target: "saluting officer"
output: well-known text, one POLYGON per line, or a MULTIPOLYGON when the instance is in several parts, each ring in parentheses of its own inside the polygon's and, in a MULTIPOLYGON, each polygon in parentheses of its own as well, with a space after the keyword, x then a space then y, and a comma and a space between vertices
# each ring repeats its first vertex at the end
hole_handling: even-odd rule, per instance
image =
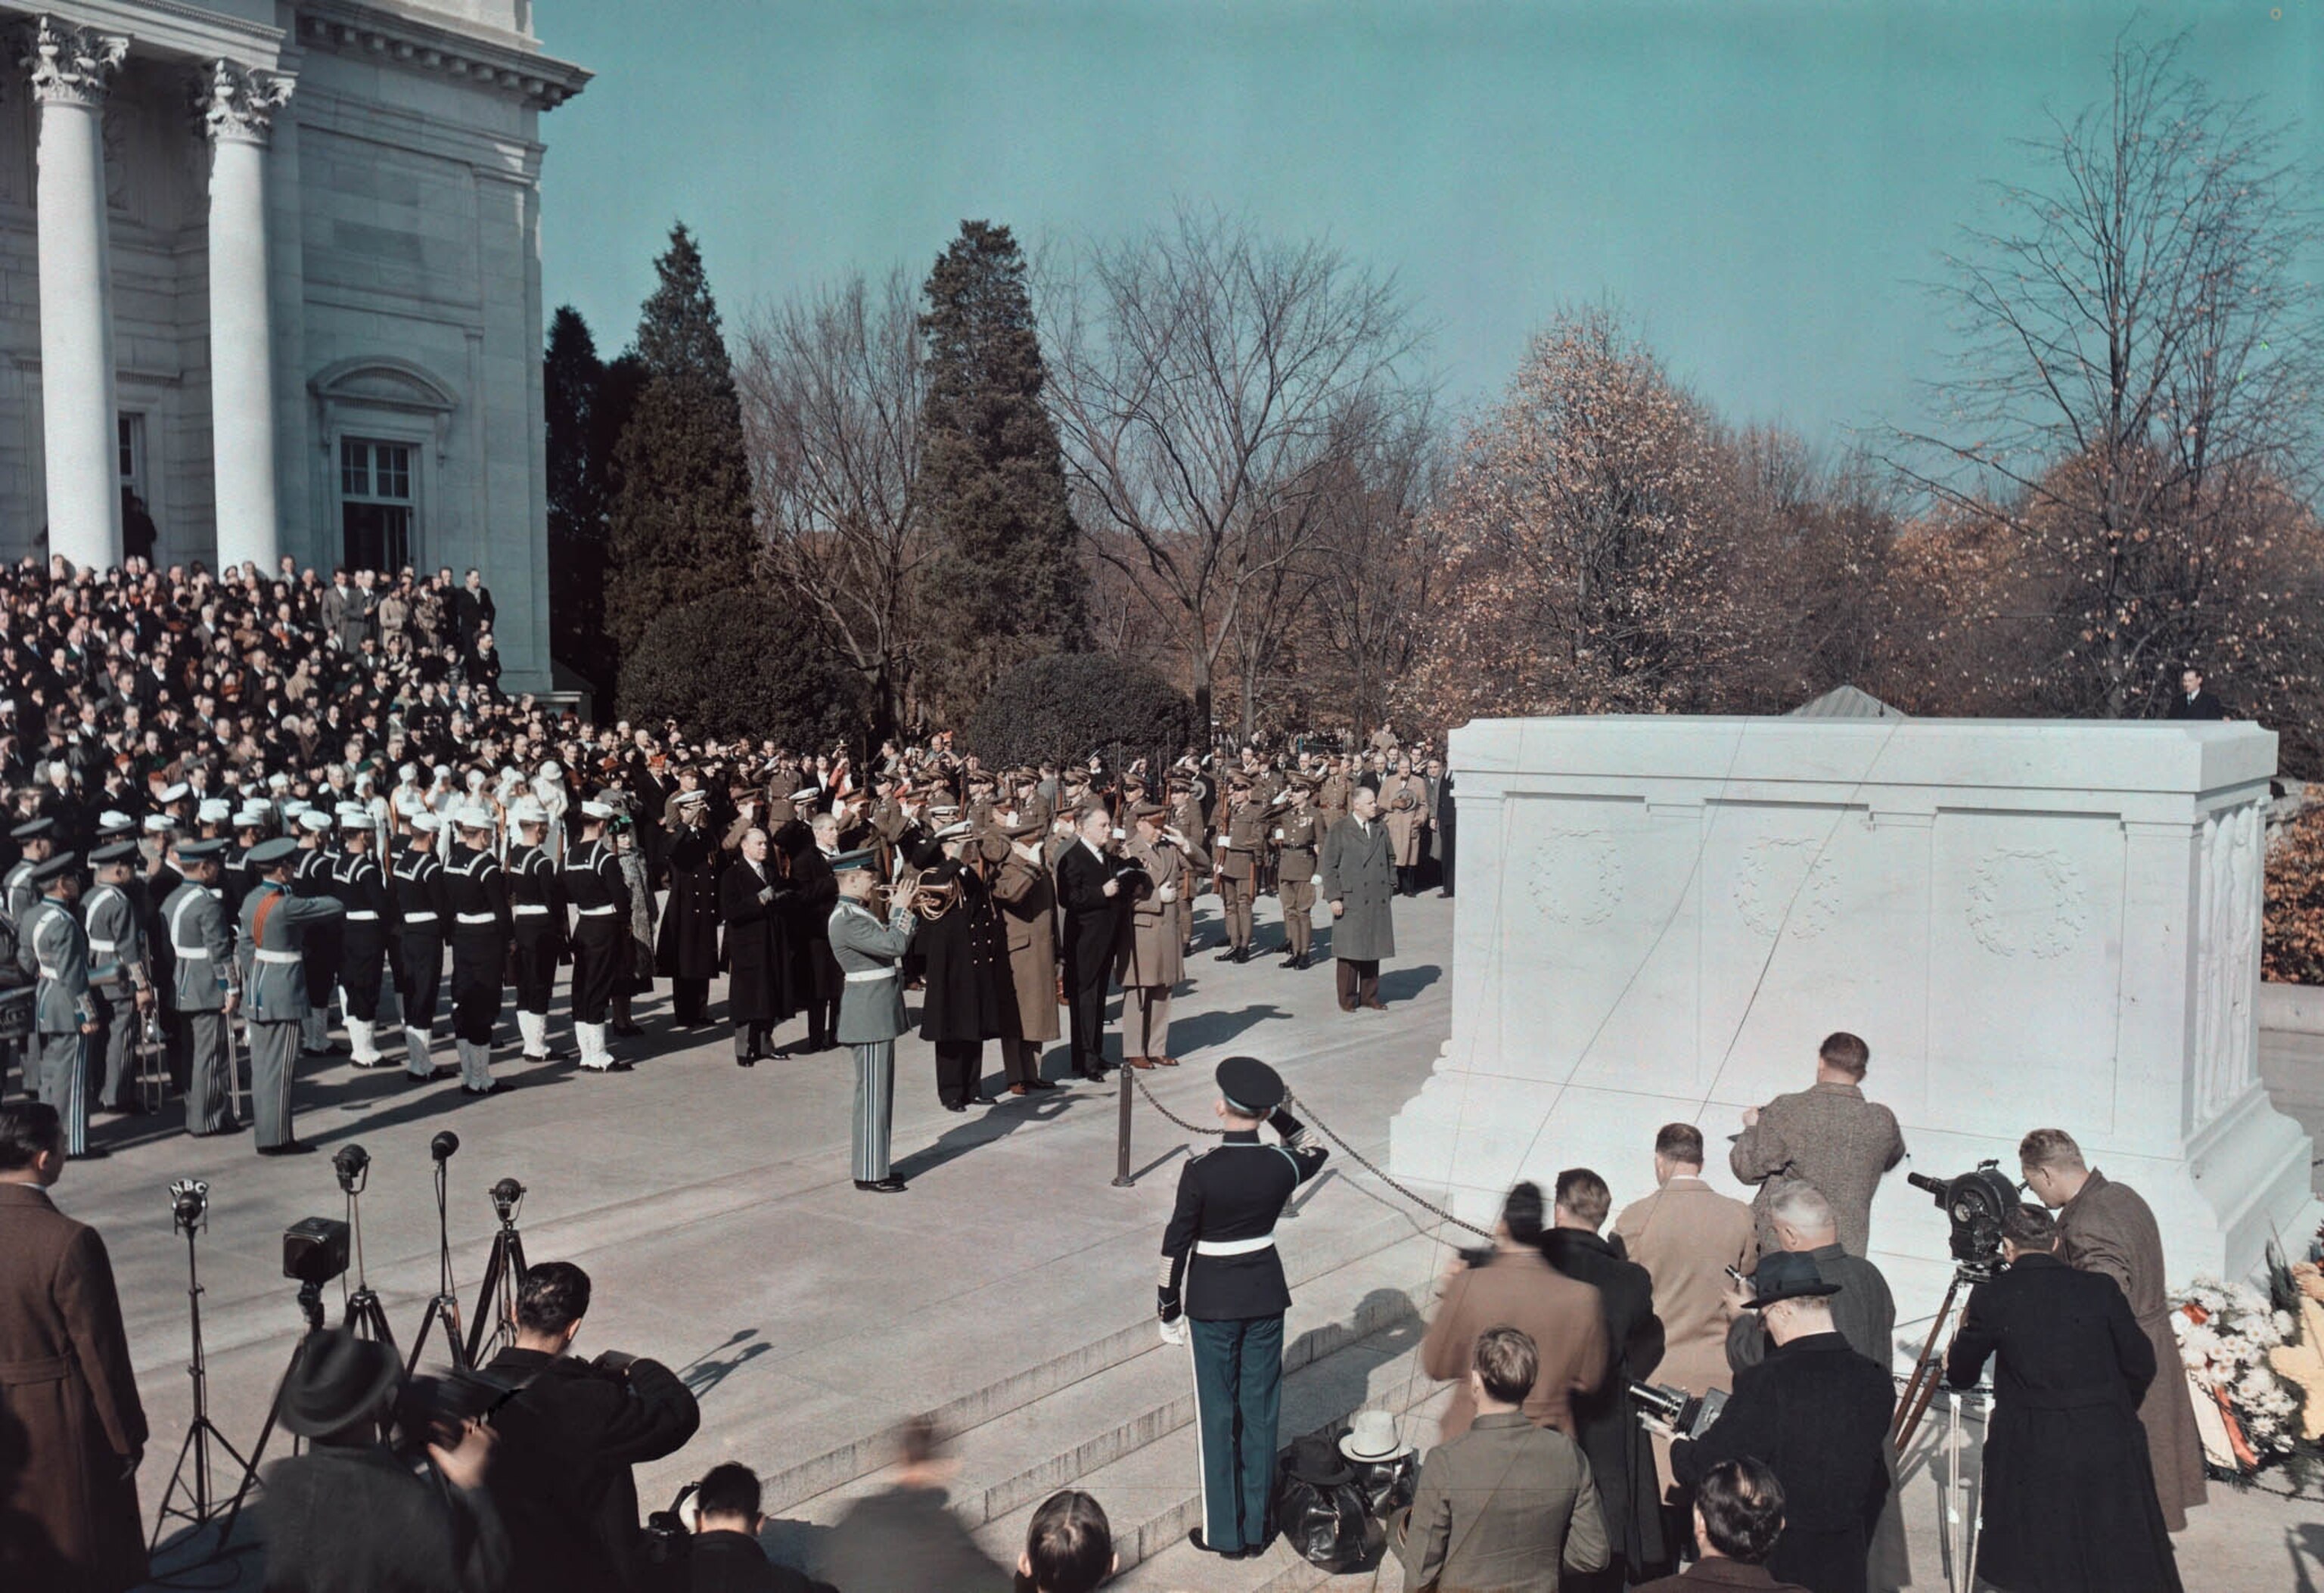
POLYGON ((478 806, 459 809, 454 821, 459 836, 444 865, 444 880, 453 916, 451 934, 453 1021, 465 1091, 476 1095, 492 1094, 497 1088, 490 1073, 491 1049, 499 1014, 512 935, 510 907, 503 872, 492 852, 493 820, 489 811, 478 806))
POLYGON ((526 796, 510 806, 516 836, 504 862, 512 920, 517 1020, 526 1062, 545 1063, 558 1059, 548 1042, 549 1013, 557 967, 566 947, 566 906, 558 867, 548 848, 549 814, 539 799, 526 796))
POLYGON ((1279 817, 1272 836, 1277 848, 1278 868, 1277 895, 1286 927, 1287 954, 1282 966, 1301 971, 1310 966, 1312 953, 1312 911, 1315 899, 1314 883, 1321 831, 1312 802, 1314 784, 1304 776, 1294 775, 1289 783, 1290 806, 1279 817))
POLYGON ((1239 773, 1230 778, 1227 815, 1220 823, 1214 867, 1219 879, 1229 946, 1217 960, 1241 963, 1253 954, 1254 925, 1253 909, 1260 852, 1265 843, 1264 815, 1253 795, 1250 778, 1239 773))
POLYGON ((572 943, 571 1008, 581 1069, 604 1073, 631 1071, 632 1063, 613 1057, 606 1031, 609 1007, 632 964, 632 894, 616 851, 605 835, 615 811, 609 804, 595 799, 580 803, 578 837, 562 866, 562 889, 576 913, 572 943))
POLYGON ((908 1187, 892 1174, 890 1151, 894 1090, 894 1042, 908 1027, 899 964, 910 948, 918 925, 911 901, 899 895, 883 922, 870 905, 877 882, 873 850, 842 854, 831 861, 841 892, 828 922, 828 940, 844 980, 835 1032, 838 1042, 851 1047, 856 1063, 851 1141, 851 1167, 856 1189, 869 1192, 901 1192, 908 1187))
POLYGON ((235 956, 235 934, 217 884, 226 842, 214 839, 180 841, 174 850, 185 880, 162 902, 162 925, 171 950, 175 1020, 187 1060, 186 1118, 188 1133, 198 1137, 238 1130, 235 1109, 235 1073, 228 1025, 240 1002, 241 975, 235 956))
POLYGON ((9 832, 10 839, 23 850, 20 861, 9 870, 5 879, 5 911, 21 931, 41 895, 32 878, 39 865, 54 856, 58 843, 54 820, 42 815, 15 825, 9 832))
POLYGON ((354 1066, 369 1069, 385 1062, 377 1045, 376 1027, 385 957, 392 930, 393 901, 374 848, 375 817, 364 806, 350 805, 338 810, 343 849, 332 866, 332 892, 345 908, 339 962, 339 982, 354 1066))
POLYGON ((258 844, 246 856, 258 879, 243 906, 238 955, 248 1011, 245 1027, 252 1055, 252 1102, 256 1148, 263 1156, 304 1154, 313 1148, 294 1140, 291 1094, 301 1036, 310 1012, 305 942, 317 926, 334 926, 344 911, 336 896, 293 894, 293 865, 300 848, 285 836, 258 844))
POLYGON ((49 856, 32 868, 25 882, 36 898, 21 924, 18 960, 23 971, 35 976, 33 1049, 27 1075, 39 1078, 38 1098, 57 1110, 63 1121, 69 1157, 91 1156, 88 1142, 88 1080, 91 1048, 99 1031, 98 1015, 89 990, 88 942, 76 911, 81 895, 80 860, 70 852, 49 856))
POLYGON ((134 1094, 142 1017, 152 1005, 141 917, 129 890, 130 873, 139 855, 136 842, 123 839, 91 852, 88 859, 97 882, 81 904, 86 932, 90 1002, 98 1024, 97 1038, 91 1041, 92 1053, 101 1043, 105 1073, 97 1094, 97 1110, 119 1113, 143 1110, 134 1094))
POLYGON ((1276 1070, 1250 1056, 1231 1056, 1218 1064, 1216 1112, 1226 1128, 1221 1146, 1183 1167, 1174 1212, 1165 1234, 1157 1309, 1166 1342, 1190 1342, 1196 1394, 1204 1525, 1189 1534, 1194 1547, 1231 1558, 1255 1557, 1268 1543, 1282 1376, 1283 1320, 1291 1298, 1273 1234, 1279 1213, 1296 1189, 1320 1171, 1327 1154, 1283 1108, 1289 1092, 1276 1070), (1263 1146, 1257 1132, 1263 1119, 1281 1137, 1281 1145, 1263 1146))
MULTIPOLYGON (((338 1054, 342 1050, 328 1038, 328 1011, 338 974, 342 937, 342 925, 337 916, 326 916, 312 924, 302 940, 304 999, 307 1008, 302 1029, 303 1053, 318 1056, 338 1054)), ((334 821, 330 815, 308 806, 295 815, 298 852, 290 879, 291 894, 302 898, 336 898, 333 856, 327 843, 334 821)))
POLYGON ((432 1060, 432 1029, 437 1013, 446 945, 452 911, 444 881, 444 870, 434 851, 443 821, 424 809, 406 818, 410 833, 392 870, 397 927, 397 989, 404 1028, 407 1076, 427 1082, 457 1070, 435 1068, 432 1060))

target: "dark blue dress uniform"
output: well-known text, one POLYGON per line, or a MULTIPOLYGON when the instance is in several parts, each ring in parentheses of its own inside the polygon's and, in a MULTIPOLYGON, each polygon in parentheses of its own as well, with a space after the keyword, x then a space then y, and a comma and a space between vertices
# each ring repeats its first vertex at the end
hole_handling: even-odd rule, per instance
MULTIPOLYGON (((308 1009, 302 1027, 302 1049, 309 1054, 322 1055, 334 1053, 328 1036, 328 1010, 337 981, 343 934, 335 916, 310 923, 301 948, 308 1009)), ((301 846, 293 869, 290 894, 301 899, 337 898, 334 876, 335 857, 325 840, 311 847, 301 846)))
POLYGON ((512 921, 512 964, 518 1020, 524 1060, 537 1062, 554 1060, 548 1038, 549 1013, 557 968, 566 951, 566 905, 558 866, 542 847, 526 843, 510 846, 505 869, 512 921))
POLYGON ((1296 1188, 1321 1170, 1328 1152, 1306 1143, 1304 1128, 1281 1107, 1288 1093, 1274 1070, 1250 1057, 1231 1057, 1218 1066, 1218 1085, 1230 1106, 1248 1116, 1265 1116, 1283 1144, 1263 1145, 1256 1129, 1228 1132, 1217 1148, 1193 1160, 1182 1170, 1174 1212, 1165 1235, 1157 1312, 1166 1326, 1185 1318, 1196 1390, 1204 1522, 1199 1546, 1225 1554, 1256 1553, 1268 1543, 1282 1371, 1283 1319, 1291 1300, 1273 1232, 1280 1212, 1296 1188))
POLYGON ((466 1090, 480 1094, 491 1091, 490 1053, 501 1009, 512 935, 512 920, 503 871, 490 852, 456 843, 444 863, 442 877, 448 904, 453 910, 451 935, 451 990, 455 1036, 466 1090))
POLYGON ((345 908, 340 935, 338 980, 353 1062, 358 1067, 380 1066, 383 1059, 376 1044, 376 1027, 385 959, 393 927, 393 901, 379 859, 371 852, 344 850, 332 861, 329 889, 345 908))
POLYGON ((438 1008, 446 946, 452 912, 441 862, 433 852, 407 847, 392 865, 397 937, 393 942, 398 992, 405 1030, 406 1073, 417 1079, 431 1079, 436 1072, 432 1060, 432 1032, 438 1008))

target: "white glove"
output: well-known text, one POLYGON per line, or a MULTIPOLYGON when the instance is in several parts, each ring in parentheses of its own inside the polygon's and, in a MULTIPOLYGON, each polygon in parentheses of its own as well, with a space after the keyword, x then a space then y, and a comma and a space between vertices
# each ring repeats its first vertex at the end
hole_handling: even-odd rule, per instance
POLYGON ((1160 1340, 1166 1345, 1183 1348, 1188 1340, 1185 1323, 1185 1319, 1182 1316, 1176 1320, 1170 1321, 1157 1321, 1160 1340))
POLYGON ((1166 904, 1175 902, 1177 898, 1178 893, 1175 886, 1165 886, 1158 889, 1157 895, 1159 901, 1166 904))

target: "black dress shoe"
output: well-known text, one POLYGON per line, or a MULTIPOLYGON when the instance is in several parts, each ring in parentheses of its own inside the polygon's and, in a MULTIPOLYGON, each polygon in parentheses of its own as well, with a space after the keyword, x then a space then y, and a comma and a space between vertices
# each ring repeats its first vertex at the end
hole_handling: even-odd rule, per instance
POLYGON ((854 1180, 857 1190, 867 1192, 893 1193, 904 1192, 908 1187, 901 1180, 892 1177, 876 1181, 854 1180))
POLYGON ((1028 1091, 1051 1091, 1059 1088, 1056 1082, 1036 1077, 1022 1082, 1022 1087, 1028 1091))
POLYGON ((481 1087, 463 1085, 464 1092, 477 1097, 491 1096, 503 1091, 508 1087, 497 1081, 481 1087))
POLYGON ((645 1034, 643 1028, 634 1023, 610 1025, 609 1031, 612 1035, 622 1037, 637 1037, 645 1034))
POLYGON ((263 1156, 285 1156, 315 1154, 316 1146, 306 1143, 294 1141, 277 1146, 257 1147, 257 1154, 263 1156))
POLYGON ((980 1092, 971 1098, 968 1104, 988 1108, 1000 1104, 1000 1098, 991 1094, 980 1092))
POLYGON ((755 1066, 756 1063, 760 1058, 758 1054, 755 1053, 735 1058, 736 1065, 747 1068, 755 1066))
POLYGON ((945 1101, 940 1103, 945 1110, 955 1113, 964 1113, 967 1109, 966 1102, 945 1101))
POLYGON ((602 1068, 585 1068, 577 1070, 584 1073, 602 1074, 606 1073, 625 1073, 634 1070, 634 1063, 626 1059, 615 1058, 602 1068))
POLYGON ((1201 1552, 1216 1555, 1225 1560, 1239 1560, 1250 1557, 1251 1551, 1240 1548, 1229 1550, 1214 1549, 1204 1542, 1201 1528, 1190 1529, 1187 1540, 1192 1546, 1201 1552))
POLYGON ((1284 957, 1278 966, 1284 969, 1296 969, 1301 965, 1301 960, 1296 954, 1284 957))

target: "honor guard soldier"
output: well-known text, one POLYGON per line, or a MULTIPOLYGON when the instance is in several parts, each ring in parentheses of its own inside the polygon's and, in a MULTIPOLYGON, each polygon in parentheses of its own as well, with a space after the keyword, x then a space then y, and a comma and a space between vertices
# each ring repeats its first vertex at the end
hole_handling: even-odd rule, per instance
POLYGON ((39 865, 55 855, 58 842, 54 820, 45 816, 31 819, 10 829, 10 839, 21 848, 21 860, 5 874, 5 911, 21 932, 40 895, 32 877, 39 865))
POLYGON ((1222 1144, 1183 1167, 1174 1211, 1164 1238, 1157 1310, 1166 1342, 1190 1342, 1194 1378, 1204 1524, 1189 1534, 1194 1547, 1230 1558, 1256 1557, 1268 1544, 1279 1410, 1284 1318, 1291 1299, 1273 1233, 1282 1209, 1296 1188, 1317 1174, 1328 1155, 1283 1108, 1289 1092, 1275 1070, 1252 1056, 1231 1056, 1218 1064, 1216 1111, 1225 1128, 1222 1144), (1262 1145, 1258 1132, 1263 1119, 1281 1137, 1281 1145, 1262 1145))
POLYGON ((598 799, 580 804, 578 836, 562 868, 562 890, 574 907, 571 1005, 581 1069, 603 1073, 629 1071, 633 1064, 613 1057, 607 1039, 608 1009, 632 964, 632 894, 614 846, 607 838, 607 826, 615 815, 614 807, 598 799))
POLYGON ((187 1084, 187 1066, 182 1043, 183 1029, 175 1007, 174 955, 161 912, 164 905, 184 882, 184 874, 172 863, 174 841, 186 828, 164 814, 151 814, 144 819, 141 871, 130 889, 138 908, 149 982, 154 1003, 148 1022, 157 1033, 171 1086, 182 1091, 187 1084))
POLYGON ((217 883, 227 843, 215 839, 180 842, 175 852, 185 879, 162 903, 162 925, 171 948, 175 1019, 187 1063, 186 1115, 188 1133, 200 1137, 231 1132, 239 1128, 235 1110, 235 1073, 229 1025, 240 1003, 241 976, 235 956, 235 935, 217 883))
POLYGON ((1286 928, 1287 954, 1282 966, 1301 971, 1310 966, 1312 953, 1312 911, 1316 898, 1314 887, 1321 829, 1312 803, 1313 783, 1295 775, 1289 784, 1290 806, 1279 815, 1272 834, 1277 853, 1277 894, 1286 928))
POLYGON ((33 867, 26 882, 36 897, 20 926, 19 967, 35 977, 33 1053, 28 1074, 39 1078, 38 1097, 60 1113, 69 1157, 88 1157, 88 1080, 91 1053, 100 1028, 97 1010, 90 992, 88 942, 76 910, 82 895, 78 857, 67 853, 50 856, 33 867))
MULTIPOLYGON (((328 1009, 337 979, 342 935, 337 916, 328 916, 313 923, 302 941, 306 1009, 301 1050, 308 1055, 325 1056, 342 1053, 328 1038, 328 1009)), ((292 895, 304 898, 335 898, 334 858, 327 843, 334 822, 330 815, 307 806, 295 814, 297 853, 290 880, 292 895)))
POLYGON ((894 1091, 894 1042, 908 1027, 899 963, 909 950, 918 923, 911 901, 900 895, 890 905, 884 923, 872 905, 877 884, 872 851, 839 855, 831 862, 842 892, 828 922, 828 940, 844 981, 836 1027, 836 1040, 853 1050, 856 1069, 851 1139, 852 1174, 858 1191, 901 1193, 908 1186, 892 1175, 890 1151, 894 1091))
POLYGON ((377 1045, 376 1028, 383 969, 393 926, 394 904, 374 851, 375 818, 366 807, 351 805, 338 810, 343 849, 332 866, 332 892, 345 908, 339 961, 339 983, 354 1066, 371 1069, 385 1062, 377 1045))
POLYGON ((1229 944, 1218 960, 1240 963, 1250 960, 1253 951, 1253 907, 1260 853, 1265 844, 1265 821, 1248 777, 1238 773, 1229 779, 1228 815, 1221 821, 1215 861, 1229 944))
POLYGON ((397 928, 397 988, 404 1027, 407 1076, 425 1082, 459 1070, 437 1070, 432 1062, 432 1029, 437 1012, 446 945, 452 915, 442 864, 434 852, 443 821, 425 809, 408 817, 410 833, 392 870, 397 928))
POLYGON ((548 1043, 549 1012, 557 968, 566 950, 567 911, 559 871, 547 844, 549 818, 544 804, 528 796, 510 806, 515 834, 504 864, 510 904, 518 1026, 521 1038, 523 1060, 540 1064, 560 1059, 548 1043))
POLYGON ((257 1151, 263 1156, 301 1155, 312 1148, 295 1141, 290 1092, 309 1009, 305 947, 307 937, 318 926, 335 926, 343 911, 336 897, 327 894, 298 896, 293 889, 293 867, 301 852, 297 842, 283 836, 252 848, 247 858, 258 881, 243 904, 238 956, 247 1009, 245 1029, 251 1052, 253 1118, 257 1151))
POLYGON ((459 835, 443 865, 444 881, 452 914, 451 934, 453 1021, 465 1091, 482 1096, 496 1091, 490 1071, 491 1048, 499 1014, 512 935, 512 920, 503 872, 492 853, 493 822, 490 810, 473 806, 459 809, 454 821, 459 835))
POLYGON ((142 919, 129 887, 139 852, 134 841, 121 840, 90 852, 89 861, 97 883, 81 903, 86 932, 88 991, 99 1028, 90 1049, 102 1045, 104 1073, 96 1110, 120 1114, 143 1110, 135 1096, 139 1045, 143 1017, 153 1004, 142 919))

